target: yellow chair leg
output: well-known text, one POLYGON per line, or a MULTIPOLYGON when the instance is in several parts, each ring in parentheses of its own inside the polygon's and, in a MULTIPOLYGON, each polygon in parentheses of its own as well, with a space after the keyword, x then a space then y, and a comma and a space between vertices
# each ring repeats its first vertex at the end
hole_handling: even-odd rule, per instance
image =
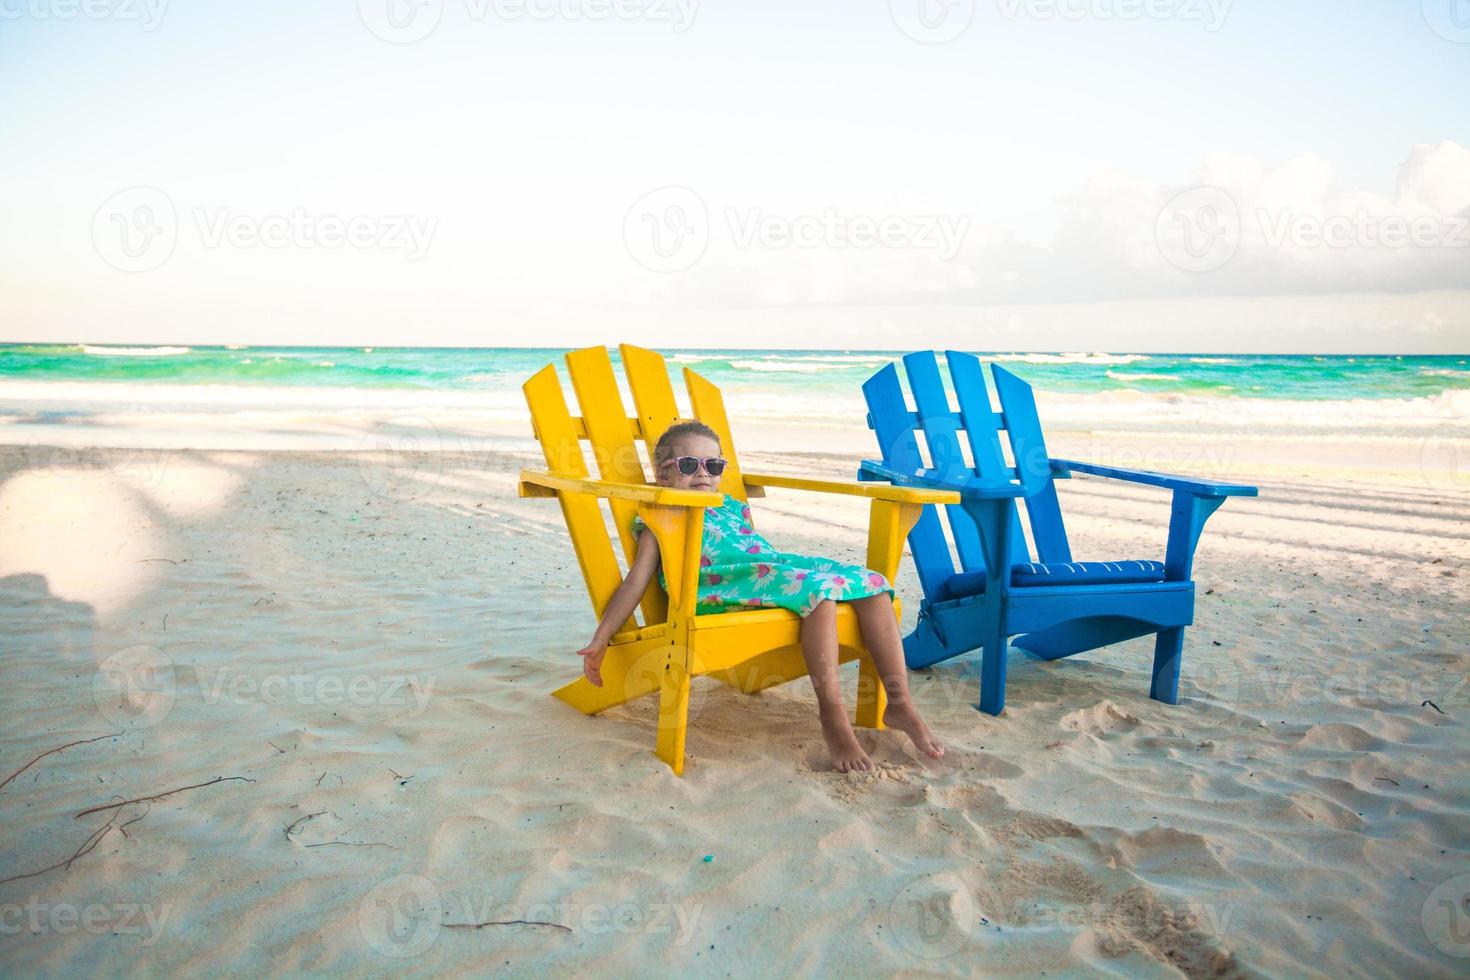
POLYGON ((552 692, 554 696, 591 716, 658 690, 668 644, 667 639, 656 637, 613 645, 609 649, 602 666, 603 686, 595 687, 582 676, 552 692))
POLYGON ((875 665, 870 656, 861 657, 855 708, 855 726, 876 729, 884 729, 882 720, 887 704, 886 693, 875 665))
POLYGON ((690 679, 686 666, 676 660, 668 664, 663 674, 660 689, 658 727, 656 754, 673 769, 675 775, 682 775, 684 760, 690 685, 690 679))

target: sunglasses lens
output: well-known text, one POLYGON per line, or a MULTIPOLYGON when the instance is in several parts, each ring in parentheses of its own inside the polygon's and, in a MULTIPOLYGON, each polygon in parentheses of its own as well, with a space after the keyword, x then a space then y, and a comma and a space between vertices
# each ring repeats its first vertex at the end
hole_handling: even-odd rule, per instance
POLYGON ((709 475, 713 477, 719 477, 723 472, 726 465, 726 461, 718 458, 705 459, 705 468, 709 475))
POLYGON ((680 473, 686 476, 692 476, 699 470, 700 460, 696 457, 688 456, 678 457, 677 463, 680 473))

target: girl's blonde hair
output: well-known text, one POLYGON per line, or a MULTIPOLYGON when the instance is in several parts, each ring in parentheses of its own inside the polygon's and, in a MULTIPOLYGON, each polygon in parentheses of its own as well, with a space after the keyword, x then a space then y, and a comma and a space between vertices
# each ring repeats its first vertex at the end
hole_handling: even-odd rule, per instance
POLYGON ((696 420, 681 420, 674 423, 662 434, 655 444, 653 464, 656 468, 672 457, 672 443, 681 436, 694 435, 706 437, 720 444, 720 439, 717 433, 707 425, 696 420))

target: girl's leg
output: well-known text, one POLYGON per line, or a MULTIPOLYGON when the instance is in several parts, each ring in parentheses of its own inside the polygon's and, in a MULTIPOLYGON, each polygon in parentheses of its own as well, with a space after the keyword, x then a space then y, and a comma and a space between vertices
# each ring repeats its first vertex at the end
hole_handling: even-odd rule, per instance
POLYGON ((886 592, 876 595, 850 601, 858 618, 864 641, 884 686, 889 701, 882 720, 885 726, 896 728, 907 733, 919 751, 933 758, 940 758, 945 750, 929 731, 912 701, 907 680, 907 669, 891 597, 886 592))
POLYGON ((823 734, 835 767, 840 772, 871 770, 873 766, 857 739, 842 703, 838 674, 838 647, 836 633, 836 604, 831 600, 824 600, 802 620, 800 636, 803 654, 819 704, 819 713, 823 734))

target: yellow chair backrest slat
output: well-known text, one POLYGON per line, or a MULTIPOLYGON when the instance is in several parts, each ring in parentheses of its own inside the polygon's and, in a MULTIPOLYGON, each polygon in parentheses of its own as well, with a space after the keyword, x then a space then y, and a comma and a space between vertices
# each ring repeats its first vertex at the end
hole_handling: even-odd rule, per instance
POLYGON ((743 501, 747 500, 746 493, 736 452, 721 394, 717 387, 690 369, 685 368, 683 373, 690 396, 694 416, 718 434, 727 465, 719 487, 720 491, 743 501))
MULTIPOLYGON (((584 423, 601 479, 629 483, 648 483, 638 456, 628 415, 623 405, 607 350, 599 346, 570 352, 566 358, 584 423)), ((631 521, 636 512, 636 505, 630 501, 614 500, 610 504, 627 561, 631 562, 636 552, 636 545, 631 532, 631 521)))
MULTIPOLYGON (((605 525, 598 499, 590 494, 557 493, 596 615, 600 618, 622 578, 605 525)), ((552 472, 581 477, 588 476, 585 460, 554 365, 548 365, 524 384, 523 388, 548 468, 552 472)))
MULTIPOLYGON (((591 445, 601 479, 627 483, 649 483, 633 439, 639 423, 629 417, 623 404, 607 348, 599 346, 569 352, 566 358, 588 440, 591 445)), ((630 566, 637 553, 637 543, 633 533, 632 521, 638 506, 632 501, 612 498, 609 502, 616 530, 627 562, 630 566)), ((651 581, 640 602, 647 624, 667 621, 668 598, 656 581, 651 581)))
POLYGON ((623 343, 619 348, 622 361, 638 414, 639 429, 651 463, 653 462, 654 448, 658 440, 672 423, 680 417, 664 359, 656 352, 623 343))

